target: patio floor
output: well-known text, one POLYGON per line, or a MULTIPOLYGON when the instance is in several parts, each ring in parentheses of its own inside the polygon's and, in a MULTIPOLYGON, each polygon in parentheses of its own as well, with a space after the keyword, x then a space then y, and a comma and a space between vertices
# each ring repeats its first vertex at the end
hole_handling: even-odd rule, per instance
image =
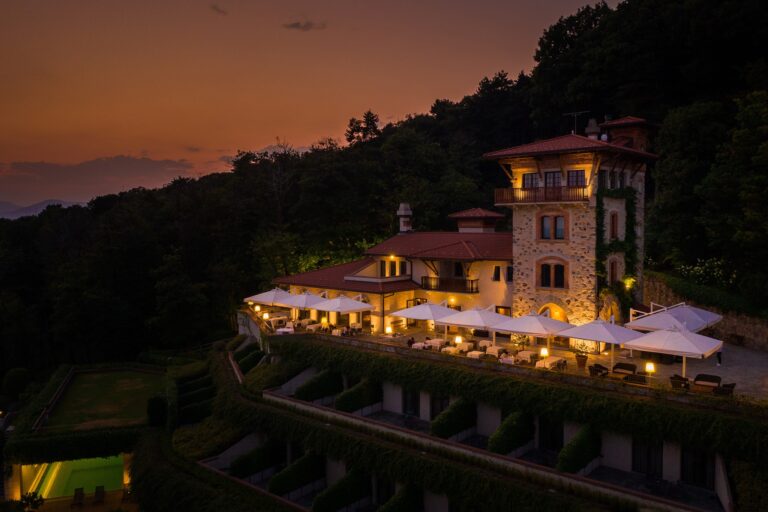
MULTIPOLYGON (((728 344, 723 350, 721 366, 717 366, 717 360, 715 356, 705 359, 686 359, 686 375, 691 379, 698 374, 703 373, 720 376, 723 384, 736 383, 735 394, 768 400, 768 353, 728 344)), ((392 345, 406 346, 408 338, 413 337, 417 342, 424 341, 426 337, 435 338, 444 338, 444 334, 419 330, 409 330, 400 336, 394 337, 368 335, 354 336, 359 339, 392 345)), ((666 364, 655 362, 656 373, 649 379, 651 386, 670 387, 669 376, 682 373, 682 363, 666 364)), ((550 355, 566 358, 568 363, 566 372, 570 374, 589 376, 588 368, 581 369, 577 367, 574 351, 552 345, 550 355)), ((639 352, 635 351, 630 358, 629 350, 620 350, 616 347, 614 357, 614 363, 625 362, 636 364, 638 372, 644 370, 647 359, 641 358, 639 352)), ((603 354, 589 354, 587 365, 598 363, 610 368, 610 352, 603 354)), ((497 345, 512 350, 512 345, 505 340, 497 340, 497 345)), ((545 345, 531 345, 525 349, 537 351, 545 345)), ((455 333, 450 333, 449 338, 455 337, 455 333)), ((454 357, 467 357, 462 355, 454 357)))

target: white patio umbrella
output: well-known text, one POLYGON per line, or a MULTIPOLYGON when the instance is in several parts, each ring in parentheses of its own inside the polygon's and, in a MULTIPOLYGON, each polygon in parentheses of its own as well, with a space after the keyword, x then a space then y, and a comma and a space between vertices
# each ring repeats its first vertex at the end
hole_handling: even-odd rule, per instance
POLYGON ((323 301, 314 305, 314 309, 322 311, 333 312, 344 314, 359 312, 373 309, 373 305, 344 296, 340 296, 335 298, 323 301))
POLYGON ((631 349, 664 354, 682 356, 682 375, 685 376, 686 368, 686 357, 701 359, 711 356, 722 348, 723 342, 719 340, 694 333, 685 329, 672 328, 674 329, 659 330, 648 333, 626 343, 625 346, 631 349))
POLYGON ((309 292, 305 292, 300 294, 292 294, 289 298, 284 301, 284 303, 294 308, 301 309, 314 309, 317 304, 327 301, 327 299, 318 295, 313 294, 309 292))
POLYGON ((625 324, 625 326, 636 330, 647 331, 652 331, 675 328, 697 332, 709 327, 722 320, 722 316, 718 314, 699 308, 692 306, 683 303, 658 310, 642 316, 630 322, 625 324))
POLYGON ((512 318, 506 318, 506 321, 494 327, 500 331, 508 332, 547 338, 547 346, 549 349, 551 337, 561 332, 574 326, 566 322, 559 321, 543 315, 538 315, 532 312, 528 315, 512 318))
MULTIPOLYGON (((426 320, 435 322, 444 317, 455 314, 457 311, 447 307, 443 303, 439 304, 427 303, 423 303, 418 305, 393 312, 389 315, 415 320, 426 320)), ((445 328, 447 338, 447 324, 445 328)))
POLYGON ((291 294, 279 288, 274 288, 274 289, 255 295, 243 299, 244 302, 253 303, 282 306, 286 306, 285 301, 291 297, 291 294))
POLYGON ((496 329, 495 326, 509 319, 509 317, 489 310, 494 306, 487 308, 477 308, 459 312, 440 318, 436 323, 461 327, 488 330, 492 331, 492 335, 493 343, 495 344, 496 329))
POLYGON ((558 332, 558 335, 574 338, 599 342, 604 342, 611 345, 610 361, 611 369, 614 364, 614 345, 621 345, 638 338, 643 335, 636 331, 606 322, 599 318, 586 324, 574 327, 558 332))

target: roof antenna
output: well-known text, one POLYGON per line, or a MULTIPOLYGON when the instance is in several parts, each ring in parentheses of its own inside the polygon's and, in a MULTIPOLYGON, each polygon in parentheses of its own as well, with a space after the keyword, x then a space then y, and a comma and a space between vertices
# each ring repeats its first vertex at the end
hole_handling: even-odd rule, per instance
POLYGON ((577 120, 579 116, 591 112, 589 111, 576 111, 578 112, 574 112, 564 113, 563 116, 571 116, 573 117, 574 127, 571 133, 576 135, 577 127, 577 120))

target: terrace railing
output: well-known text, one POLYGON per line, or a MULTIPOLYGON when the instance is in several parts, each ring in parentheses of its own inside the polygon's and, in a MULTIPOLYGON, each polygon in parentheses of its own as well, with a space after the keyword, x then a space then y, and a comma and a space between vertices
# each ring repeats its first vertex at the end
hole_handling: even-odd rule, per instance
POLYGON ((562 202, 577 202, 589 200, 589 195, 586 187, 567 187, 546 187, 524 188, 501 188, 495 189, 495 205, 501 205, 531 203, 562 202))
POLYGON ((459 293, 478 293, 478 279, 448 278, 444 278, 427 276, 423 276, 421 282, 422 288, 428 290, 443 291, 459 293))

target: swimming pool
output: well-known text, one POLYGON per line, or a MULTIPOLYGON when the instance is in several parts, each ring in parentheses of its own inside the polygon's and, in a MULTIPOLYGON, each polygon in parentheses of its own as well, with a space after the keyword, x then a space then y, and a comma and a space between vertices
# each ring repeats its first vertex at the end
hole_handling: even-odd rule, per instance
POLYGON ((83 488, 86 495, 93 495, 97 486, 104 486, 105 491, 121 490, 123 486, 124 463, 122 454, 106 458, 94 458, 52 462, 44 464, 35 465, 32 470, 22 471, 22 474, 26 473, 32 479, 26 483, 29 490, 36 491, 45 498, 53 498, 73 496, 76 488, 83 488))

